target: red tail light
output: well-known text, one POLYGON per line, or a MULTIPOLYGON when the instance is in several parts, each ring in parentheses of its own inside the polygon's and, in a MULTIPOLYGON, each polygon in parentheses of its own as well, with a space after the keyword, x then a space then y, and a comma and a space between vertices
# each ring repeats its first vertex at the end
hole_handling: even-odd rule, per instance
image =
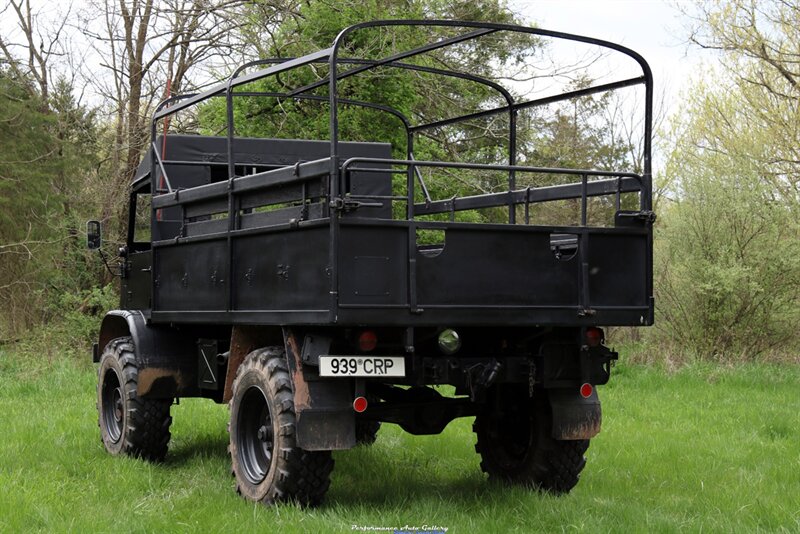
POLYGON ((604 334, 601 328, 594 327, 590 327, 586 329, 586 342, 590 347, 594 347, 599 346, 602 342, 604 338, 604 334))
POLYGON ((588 398, 592 395, 593 391, 593 387, 592 385, 588 383, 584 383, 580 388, 580 393, 583 398, 588 398))
POLYGON ((363 352, 369 352, 375 349, 377 345, 377 337, 374 331, 366 330, 361 332, 358 339, 358 343, 359 349, 363 352))
POLYGON ((366 410, 368 406, 368 402, 366 398, 361 396, 355 398, 353 402, 353 407, 354 411, 358 413, 362 413, 366 410))

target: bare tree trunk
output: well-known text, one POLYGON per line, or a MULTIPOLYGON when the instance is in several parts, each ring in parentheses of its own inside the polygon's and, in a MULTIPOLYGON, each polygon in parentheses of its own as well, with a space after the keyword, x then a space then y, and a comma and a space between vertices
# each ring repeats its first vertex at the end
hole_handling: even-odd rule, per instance
POLYGON ((114 152, 109 158, 110 193, 108 201, 114 203, 104 209, 104 216, 117 231, 116 238, 121 240, 127 203, 119 201, 134 175, 138 164, 146 149, 149 132, 149 117, 155 103, 165 93, 164 88, 169 84, 175 93, 187 86, 186 75, 202 61, 227 54, 234 38, 234 29, 240 24, 237 10, 244 4, 243 0, 101 0, 95 0, 84 16, 84 32, 95 40, 96 52, 106 60, 103 66, 109 70, 114 82, 111 88, 101 86, 103 77, 88 76, 95 82, 100 93, 106 94, 113 105, 114 121, 114 152), (94 30, 94 15, 98 10, 104 13, 105 25, 101 33, 94 30))

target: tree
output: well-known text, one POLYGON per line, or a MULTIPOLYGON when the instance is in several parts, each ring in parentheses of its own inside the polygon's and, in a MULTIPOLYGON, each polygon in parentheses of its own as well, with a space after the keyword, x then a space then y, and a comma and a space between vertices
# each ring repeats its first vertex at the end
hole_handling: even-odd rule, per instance
POLYGON ((671 340, 703 357, 725 358, 738 357, 752 358, 769 351, 787 351, 787 345, 796 343, 794 332, 800 318, 800 239, 798 179, 800 175, 800 145, 798 135, 800 120, 799 60, 800 6, 796 1, 760 2, 745 0, 716 0, 698 3, 691 41, 720 53, 720 68, 712 71, 714 86, 699 83, 688 96, 686 106, 674 118, 673 150, 667 165, 667 179, 672 185, 673 204, 665 208, 656 239, 656 302, 662 340, 671 340))
POLYGON ((57 148, 51 135, 52 117, 42 112, 42 101, 35 96, 32 81, 16 79, 6 70, 0 70, 0 302, 4 303, 0 321, 1 339, 14 335, 30 323, 37 308, 26 305, 33 291, 39 288, 34 272, 38 268, 30 261, 51 243, 52 236, 43 230, 54 207, 48 194, 50 173, 54 170, 53 161, 57 148))
POLYGON ((755 153, 764 157, 770 149, 770 134, 753 131, 743 122, 736 138, 727 137, 722 140, 724 151, 705 147, 705 120, 723 110, 733 121, 742 105, 741 96, 734 93, 720 95, 713 93, 693 99, 684 116, 689 117, 681 127, 674 151, 669 160, 667 174, 675 176, 680 189, 674 193, 677 199, 667 210, 657 231, 656 280, 658 327, 667 339, 704 358, 752 358, 769 351, 784 351, 788 343, 795 343, 795 330, 800 318, 800 227, 791 207, 776 194, 759 162, 750 157, 755 153))
MULTIPOLYGON (((360 22, 378 19, 438 18, 516 22, 502 0, 482 0, 475 2, 437 0, 432 2, 390 0, 381 2, 376 0, 339 2, 324 1, 284 5, 285 15, 279 17, 261 1, 250 9, 251 19, 265 21, 243 27, 243 38, 250 44, 246 48, 253 58, 297 57, 329 46, 343 28, 360 22)), ((485 106, 502 104, 494 91, 462 79, 441 77, 424 72, 385 67, 342 79, 339 84, 339 95, 345 98, 357 96, 361 100, 391 107, 415 122, 432 121, 478 110, 485 106)), ((253 98, 239 97, 234 100, 235 135, 315 139, 327 139, 329 135, 327 103, 310 100, 253 98)), ((415 154, 418 159, 470 160, 497 163, 498 146, 504 152, 508 124, 505 116, 422 132, 415 142, 415 154)), ((521 54, 531 47, 531 40, 503 33, 483 38, 480 48, 471 43, 455 50, 442 49, 425 55, 404 59, 408 63, 427 67, 450 68, 492 77, 495 69, 522 61, 521 54)), ((449 36, 464 32, 463 28, 400 27, 370 28, 350 34, 339 54, 343 58, 379 59, 429 43, 438 36, 449 36)), ((383 112, 343 104, 338 110, 340 139, 354 141, 383 141, 391 144, 396 157, 406 159, 406 136, 400 120, 383 112)), ((250 84, 242 90, 285 91, 316 82, 327 76, 327 64, 317 64, 250 84)), ((205 134, 219 134, 225 130, 225 102, 219 99, 201 107, 200 120, 205 134)), ((323 96, 327 94, 327 86, 321 86, 313 94, 323 96)), ((437 193, 436 178, 431 178, 432 193, 437 193)), ((447 174, 441 182, 454 183, 447 174)), ((395 178, 399 186, 405 181, 399 176, 395 178)))
POLYGON ((69 13, 61 13, 44 23, 40 21, 40 13, 32 10, 30 0, 9 0, 8 4, 1 10, 0 15, 13 10, 23 42, 19 43, 12 42, 8 36, 0 36, 0 50, 7 65, 17 79, 30 79, 35 82, 42 106, 48 109, 52 74, 52 60, 66 55, 66 49, 64 35, 69 13), (21 49, 24 58, 19 58, 13 49, 21 49))
POLYGON ((73 80, 64 77, 58 67, 69 53, 70 38, 66 34, 69 11, 46 15, 33 9, 29 0, 11 0, 1 11, 16 19, 18 32, 0 36, 0 108, 0 221, 0 300, 3 304, 0 314, 1 339, 17 334, 29 325, 44 319, 57 291, 76 291, 90 287, 96 282, 94 269, 88 268, 78 230, 85 220, 84 207, 92 204, 81 181, 92 170, 96 131, 94 113, 75 99, 73 80))
POLYGON ((690 37, 691 41, 701 47, 718 51, 723 74, 730 80, 731 89, 740 95, 741 106, 737 111, 736 122, 725 116, 722 109, 709 109, 707 128, 717 141, 715 150, 736 150, 734 139, 741 121, 747 124, 752 131, 764 132, 771 149, 748 154, 757 160, 764 172, 763 179, 768 181, 776 194, 796 209, 800 203, 800 2, 792 0, 706 0, 698 3, 695 9, 688 12, 694 22, 690 37))
POLYGON ((242 24, 238 15, 244 0, 141 0, 91 0, 87 8, 80 14, 82 31, 92 39, 96 54, 103 59, 102 66, 109 76, 86 75, 106 102, 105 108, 111 117, 110 150, 106 157, 105 174, 111 177, 106 183, 103 219, 112 227, 111 237, 120 237, 126 203, 117 201, 125 196, 125 192, 145 149, 150 131, 149 119, 156 103, 171 93, 189 92, 199 85, 199 80, 192 82, 191 74, 202 64, 209 63, 203 68, 213 68, 214 60, 235 55, 237 48, 232 38, 235 29, 242 24), (99 12, 103 17, 100 25, 96 19, 99 12))
MULTIPOLYGON (((502 0, 416 2, 370 0, 359 2, 322 1, 306 4, 297 3, 283 19, 260 3, 251 9, 252 17, 265 19, 265 23, 246 26, 248 31, 264 27, 265 31, 245 34, 250 54, 259 57, 296 57, 328 46, 343 27, 375 18, 436 18, 518 23, 502 0)), ((507 104, 497 90, 467 80, 393 68, 381 68, 341 80, 338 93, 394 108, 417 123, 449 118, 507 104)), ((538 115, 518 128, 520 158, 533 166, 557 163, 567 167, 580 160, 582 167, 605 168, 619 163, 630 148, 603 123, 610 100, 604 96, 583 98, 574 103, 573 114, 538 115), (557 150, 566 157, 555 156, 557 150)), ((513 92, 546 75, 534 70, 547 46, 540 38, 506 32, 484 36, 477 42, 468 42, 402 60, 418 66, 449 69, 474 74, 506 85, 513 92)), ((504 113, 421 131, 415 139, 415 157, 421 159, 504 164, 508 162, 509 117, 504 113)), ((324 139, 329 136, 327 102, 238 97, 234 101, 235 135, 324 139)), ((347 38, 339 57, 378 59, 466 31, 462 28, 393 27, 360 30, 347 38)), ((395 156, 405 160, 406 140, 400 121, 384 113, 343 104, 338 111, 340 139, 358 141, 383 141, 392 144, 395 156)), ((503 191, 508 188, 508 173, 438 169, 422 169, 433 198, 503 191)), ((246 89, 276 92, 291 90, 325 78, 328 65, 316 64, 251 84, 246 89)), ((205 134, 219 134, 226 130, 225 103, 220 99, 201 107, 200 120, 205 134)), ((580 75, 597 57, 590 54, 563 70, 545 74, 549 76, 575 79, 575 88, 591 84, 589 79, 580 75)), ((507 220, 507 210, 497 209, 476 213, 458 212, 459 220, 507 220)), ((327 86, 320 86, 314 94, 321 97, 327 94, 327 86)))

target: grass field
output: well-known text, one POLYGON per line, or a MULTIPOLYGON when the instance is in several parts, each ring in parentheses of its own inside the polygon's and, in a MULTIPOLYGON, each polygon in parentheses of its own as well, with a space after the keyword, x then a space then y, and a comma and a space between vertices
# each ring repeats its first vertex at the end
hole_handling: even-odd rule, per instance
POLYGON ((470 420, 455 421, 441 436, 413 437, 385 424, 374 447, 337 453, 331 490, 323 507, 307 511, 288 505, 270 508, 246 502, 234 494, 227 455, 226 407, 193 398, 173 407, 173 436, 167 461, 160 465, 106 455, 100 443, 94 408, 94 369, 89 363, 61 354, 31 354, 31 349, 0 349, 0 531, 153 532, 353 532, 355 527, 445 527, 450 532, 711 532, 800 531, 800 367, 751 365, 729 368, 693 366, 671 375, 653 368, 618 365, 612 381, 599 392, 604 402, 603 432, 591 444, 582 480, 571 495, 561 498, 486 483, 479 470, 470 420))

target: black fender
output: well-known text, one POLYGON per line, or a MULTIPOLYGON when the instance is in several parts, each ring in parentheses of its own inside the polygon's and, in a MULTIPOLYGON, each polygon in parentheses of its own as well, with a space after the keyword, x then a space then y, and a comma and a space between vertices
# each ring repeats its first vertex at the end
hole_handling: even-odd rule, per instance
POLYGON ((601 428, 601 404, 595 387, 588 398, 584 398, 579 392, 579 388, 561 388, 548 390, 548 395, 552 416, 552 438, 559 440, 578 440, 589 439, 597 435, 601 428))
POLYGON ((138 396, 150 398, 173 398, 183 396, 197 396, 199 392, 197 385, 197 349, 195 337, 165 326, 155 326, 148 323, 143 313, 138 310, 111 310, 105 316, 101 324, 98 342, 98 347, 101 352, 109 342, 116 338, 130 336, 133 342, 138 369, 138 396))

